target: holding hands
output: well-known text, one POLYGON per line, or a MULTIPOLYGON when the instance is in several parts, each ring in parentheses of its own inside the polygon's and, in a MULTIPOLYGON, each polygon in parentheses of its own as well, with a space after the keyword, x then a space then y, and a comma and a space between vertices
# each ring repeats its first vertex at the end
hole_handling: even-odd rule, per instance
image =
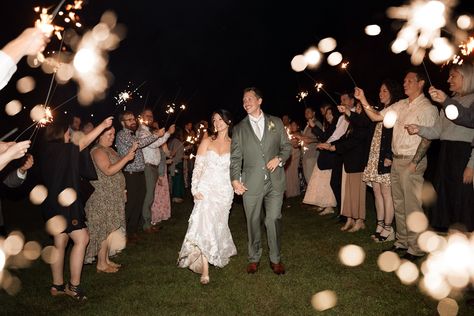
POLYGON ((235 193, 239 195, 243 195, 247 189, 243 183, 237 180, 233 180, 232 183, 233 188, 235 193))

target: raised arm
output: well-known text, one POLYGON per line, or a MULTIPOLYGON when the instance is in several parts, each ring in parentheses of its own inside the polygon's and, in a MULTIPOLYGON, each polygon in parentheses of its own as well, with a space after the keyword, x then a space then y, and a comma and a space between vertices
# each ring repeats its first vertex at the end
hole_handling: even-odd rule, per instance
POLYGON ((376 111, 368 102, 365 96, 365 95, 364 91, 360 88, 356 87, 354 91, 354 97, 360 101, 364 110, 369 118, 374 122, 376 122, 383 121, 384 117, 380 112, 376 111))
POLYGON ((107 176, 111 176, 117 173, 130 161, 134 159, 136 148, 137 150, 137 145, 135 142, 130 149, 128 153, 115 163, 111 163, 110 159, 105 151, 99 148, 92 151, 91 155, 98 169, 107 176))
POLYGON ((108 117, 103 121, 89 133, 83 136, 80 140, 78 146, 79 144, 79 150, 81 151, 89 146, 102 132, 103 131, 111 126, 112 126, 112 121, 113 117, 108 117))

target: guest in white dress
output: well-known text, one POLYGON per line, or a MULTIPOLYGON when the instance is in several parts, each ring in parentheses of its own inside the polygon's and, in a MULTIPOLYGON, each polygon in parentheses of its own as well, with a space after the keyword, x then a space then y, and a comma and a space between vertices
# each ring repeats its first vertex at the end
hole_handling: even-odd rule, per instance
POLYGON ((178 267, 188 268, 197 273, 201 274, 200 283, 209 284, 209 263, 218 267, 223 267, 228 264, 229 258, 237 253, 228 224, 228 219, 234 194, 230 179, 230 158, 231 134, 230 130, 232 125, 229 112, 225 110, 218 110, 212 114, 212 136, 202 140, 197 153, 192 178, 191 191, 193 195, 195 204, 190 218, 187 232, 178 259, 178 267))

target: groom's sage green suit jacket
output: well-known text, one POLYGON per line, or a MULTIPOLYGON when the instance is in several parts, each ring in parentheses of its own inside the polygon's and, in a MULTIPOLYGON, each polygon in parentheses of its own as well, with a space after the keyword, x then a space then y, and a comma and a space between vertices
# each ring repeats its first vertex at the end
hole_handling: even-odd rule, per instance
POLYGON ((272 159, 278 156, 284 164, 291 154, 291 145, 281 119, 270 115, 264 114, 265 124, 263 136, 261 140, 258 139, 253 130, 249 117, 247 116, 238 124, 234 127, 232 137, 230 172, 231 180, 240 180, 249 190, 245 193, 251 195, 257 194, 262 192, 264 187, 265 179, 270 179, 273 190, 280 193, 284 193, 286 184, 284 168, 278 167, 271 173, 266 167, 267 163, 272 159))

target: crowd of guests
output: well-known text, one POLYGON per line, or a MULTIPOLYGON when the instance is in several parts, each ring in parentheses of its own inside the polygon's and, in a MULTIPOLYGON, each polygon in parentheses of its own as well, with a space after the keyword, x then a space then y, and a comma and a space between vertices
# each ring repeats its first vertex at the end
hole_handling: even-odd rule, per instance
POLYGON ((355 232, 365 228, 366 210, 366 186, 372 187, 377 223, 372 238, 377 242, 396 240, 391 249, 406 259, 415 261, 424 255, 417 242, 418 235, 407 226, 407 218, 414 212, 426 212, 431 229, 444 233, 450 229, 472 232, 474 228, 474 193, 473 186, 474 152, 472 145, 474 138, 474 129, 467 123, 474 108, 474 67, 469 61, 461 65, 452 64, 447 81, 452 97, 447 97, 446 93, 434 87, 427 88, 425 72, 415 68, 407 72, 402 85, 391 79, 384 80, 380 86, 378 102, 368 101, 363 89, 357 87, 352 91, 342 93, 339 106, 320 106, 322 121, 317 120, 315 110, 309 106, 305 110, 306 126, 302 132, 297 128, 298 124, 286 117, 288 134, 293 145, 292 156, 286 166, 287 184, 286 197, 299 196, 299 191, 295 189, 298 177, 305 179, 307 184, 302 202, 311 205, 321 215, 335 213, 338 208, 340 217, 346 223, 341 227, 342 231, 355 232), (428 163, 426 153, 433 139, 440 139, 440 148, 437 154, 437 165, 433 183, 437 195, 436 204, 423 210, 422 197, 425 171, 428 163), (455 119, 446 117, 445 108, 449 105, 457 107, 459 115, 455 119), (427 89, 431 100, 424 95, 427 89), (435 104, 441 105, 439 111, 435 104), (394 124, 389 123, 391 116, 394 124))
MULTIPOLYGON (((414 212, 422 212, 422 192, 427 161, 426 154, 432 140, 441 139, 434 185, 437 195, 436 205, 426 210, 431 228, 440 231, 455 228, 470 232, 474 230, 474 148, 474 66, 467 62, 461 65, 451 65, 448 80, 451 97, 435 87, 429 87, 430 100, 424 93, 427 81, 424 73, 414 68, 407 72, 402 85, 390 78, 381 82, 377 103, 369 100, 361 87, 342 93, 338 106, 324 105, 319 108, 319 115, 312 106, 305 109, 305 128, 287 116, 281 117, 291 144, 291 155, 284 165, 286 178, 286 199, 304 194, 303 203, 311 205, 321 216, 338 212, 345 222, 340 231, 356 232, 365 228, 367 185, 373 189, 377 223, 371 237, 377 242, 396 241, 391 249, 406 259, 414 261, 424 255, 417 242, 418 235, 408 227, 407 218, 414 212), (456 107, 457 118, 447 118, 446 106, 456 107), (392 127, 384 119, 392 115, 396 117, 392 127), (442 105, 440 112, 432 102, 442 105)), ((140 231, 151 234, 159 231, 161 222, 171 217, 171 203, 181 203, 191 185, 195 154, 200 143, 208 144, 207 121, 185 123, 183 130, 173 125, 160 127, 151 109, 144 109, 137 118, 133 112, 127 111, 119 115, 120 129, 116 132, 111 116, 95 126, 90 122, 83 124, 78 116, 69 122, 58 120, 46 127, 44 145, 41 150, 39 166, 48 195, 43 204, 45 221, 60 215, 66 220, 66 229, 53 236, 58 259, 51 264, 53 284, 50 289, 52 295, 68 294, 79 301, 87 297, 80 285, 83 264, 96 262, 97 273, 117 273, 121 266, 111 260, 111 256, 125 247, 111 249, 110 235, 119 234, 130 246, 140 241, 140 231), (71 239, 73 244, 69 259, 70 281, 64 282, 64 267, 66 248, 71 239), (62 203, 58 198, 69 187, 78 194, 72 203, 62 203)), ((35 54, 43 49, 48 39, 35 29, 28 29, 0 52, 0 88, 6 85, 22 56, 35 54)), ((231 135, 226 112, 213 117, 213 129, 221 128, 210 142, 211 149, 227 154, 231 135)), ((11 161, 25 156, 31 142, 0 143, 0 170, 11 161)), ((12 187, 20 185, 34 162, 32 155, 27 155, 20 167, 4 177, 3 182, 12 187)), ((200 282, 210 282, 208 276, 200 282)), ((0 212, 0 227, 3 220, 0 212)))

